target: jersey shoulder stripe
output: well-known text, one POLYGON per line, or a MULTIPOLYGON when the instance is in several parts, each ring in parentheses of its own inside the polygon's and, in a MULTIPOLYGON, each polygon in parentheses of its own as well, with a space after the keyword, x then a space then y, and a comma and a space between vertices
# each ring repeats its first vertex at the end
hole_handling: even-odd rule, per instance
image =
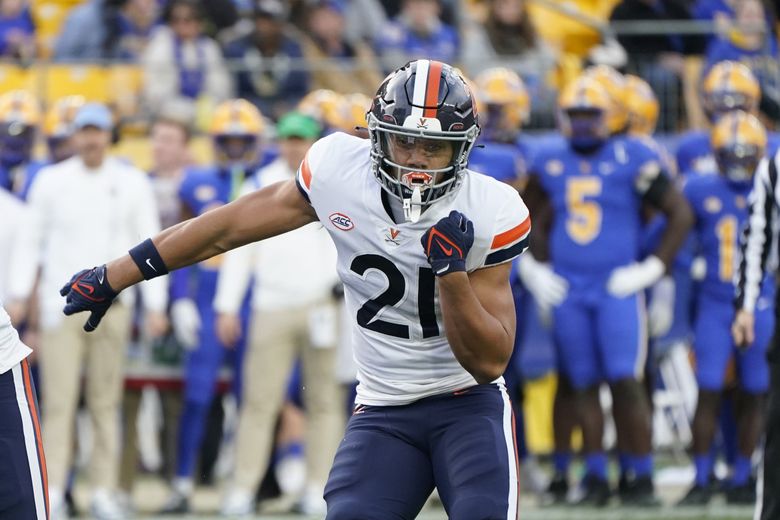
POLYGON ((510 261, 528 248, 531 225, 531 220, 528 209, 516 189, 509 185, 484 175, 474 175, 469 173, 470 182, 481 195, 473 201, 474 207, 481 207, 479 213, 493 223, 485 231, 482 268, 510 261))

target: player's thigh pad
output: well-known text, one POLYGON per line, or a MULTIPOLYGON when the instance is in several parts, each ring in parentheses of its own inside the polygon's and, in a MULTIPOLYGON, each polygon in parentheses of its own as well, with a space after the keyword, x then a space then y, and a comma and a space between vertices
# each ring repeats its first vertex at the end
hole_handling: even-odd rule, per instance
POLYGON ((769 387, 769 367, 766 354, 775 326, 775 320, 774 309, 770 306, 756 310, 755 318, 755 341, 749 348, 737 350, 735 354, 740 381, 740 387, 745 391, 752 394, 758 394, 765 393, 769 387))
POLYGON ((723 389, 727 367, 733 352, 733 343, 730 330, 731 323, 733 316, 733 305, 729 302, 716 301, 707 297, 700 297, 697 301, 697 316, 694 325, 694 345, 696 376, 699 389, 710 391, 719 391, 723 389))
POLYGON ((433 478, 431 461, 427 453, 412 443, 401 433, 412 425, 407 421, 394 421, 394 415, 409 409, 411 405, 402 407, 384 407, 358 406, 349 421, 346 433, 338 448, 325 490, 325 499, 327 503, 327 520, 384 520, 415 519, 433 489, 433 478))
POLYGON ((590 387, 601 380, 601 370, 596 350, 595 331, 593 320, 593 314, 585 304, 569 297, 559 306, 553 309, 553 335, 558 356, 558 364, 570 381, 573 387, 579 390, 590 387))
POLYGON ((436 486, 450 520, 503 520, 516 518, 519 494, 517 453, 515 441, 515 425, 510 399, 503 385, 478 385, 436 403, 441 410, 429 414, 435 418, 436 425, 431 436, 431 450, 436 486))
POLYGON ((598 307, 597 316, 597 344, 598 356, 607 381, 614 382, 626 379, 637 379, 642 376, 647 358, 647 349, 646 314, 644 298, 642 294, 637 294, 622 298, 618 298, 605 293, 598 307))

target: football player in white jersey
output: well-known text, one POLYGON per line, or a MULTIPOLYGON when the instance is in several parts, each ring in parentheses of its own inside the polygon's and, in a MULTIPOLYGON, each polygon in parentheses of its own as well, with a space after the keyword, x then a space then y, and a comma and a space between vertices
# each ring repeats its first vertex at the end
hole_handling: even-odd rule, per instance
POLYGON ((0 518, 35 520, 48 520, 49 513, 46 466, 41 438, 40 421, 36 395, 27 358, 33 351, 22 343, 17 332, 12 325, 10 318, 0 301, 0 518))
POLYGON ((359 371, 358 402, 333 464, 325 492, 329 520, 415 518, 435 486, 451 519, 516 518, 518 498, 517 461, 511 407, 502 378, 514 344, 515 314, 509 279, 512 260, 526 249, 531 225, 528 210, 515 189, 505 184, 466 169, 469 153, 479 133, 474 101, 465 80, 446 63, 418 59, 397 70, 383 81, 368 113, 369 141, 335 132, 314 144, 300 167, 296 180, 274 184, 201 216, 172 227, 134 247, 128 254, 107 264, 77 273, 60 291, 67 297, 66 314, 91 310, 85 329, 94 329, 120 289, 251 242, 274 236, 319 220, 335 242, 349 310, 354 318, 353 344, 359 371))

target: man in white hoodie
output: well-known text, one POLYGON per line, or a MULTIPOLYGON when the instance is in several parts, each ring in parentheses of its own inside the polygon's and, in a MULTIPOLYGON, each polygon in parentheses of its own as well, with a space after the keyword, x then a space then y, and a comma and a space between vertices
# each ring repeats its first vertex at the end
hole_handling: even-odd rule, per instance
MULTIPOLYGON (((79 319, 63 317, 59 310, 64 299, 57 294, 62 280, 71 271, 84 263, 95 263, 106 256, 123 253, 140 237, 160 231, 159 217, 150 181, 145 173, 109 155, 113 123, 110 111, 101 104, 85 104, 74 118, 76 156, 41 170, 29 194, 29 218, 22 224, 24 231, 19 250, 12 260, 9 299, 20 302, 30 297, 39 265, 42 271, 39 287, 41 332, 39 354, 44 401, 43 441, 48 457, 51 519, 63 518, 65 514, 63 495, 72 454, 74 421, 83 368, 86 377, 85 394, 94 429, 94 443, 90 465, 93 488, 91 507, 93 515, 101 520, 124 518, 113 496, 118 477, 119 417, 122 393, 124 352, 129 339, 134 292, 130 291, 107 316, 107 326, 97 334, 85 335, 79 319)), ((164 312, 167 304, 166 280, 141 285, 147 327, 151 334, 159 334, 168 327, 164 312)))
MULTIPOLYGON (((218 314, 217 331, 225 345, 235 345, 241 331, 239 309, 254 274, 253 313, 243 380, 246 386, 238 426, 235 478, 223 502, 222 513, 226 515, 252 514, 255 492, 266 469, 272 451, 275 423, 284 401, 288 380, 296 359, 301 358, 303 371, 303 401, 306 407, 307 431, 305 448, 308 484, 300 508, 307 513, 325 513, 325 504, 322 495, 329 468, 344 429, 343 403, 335 373, 338 315, 332 289, 338 282, 335 247, 320 223, 312 223, 290 233, 228 252, 221 267, 214 306, 218 314)), ((298 165, 321 132, 320 125, 311 117, 292 111, 281 118, 277 126, 280 156, 244 185, 243 195, 271 184, 294 179, 298 165)))

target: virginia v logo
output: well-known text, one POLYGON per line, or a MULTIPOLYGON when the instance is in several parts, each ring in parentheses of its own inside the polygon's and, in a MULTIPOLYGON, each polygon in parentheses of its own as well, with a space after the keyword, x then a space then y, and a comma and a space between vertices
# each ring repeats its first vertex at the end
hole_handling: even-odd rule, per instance
POLYGON ((384 237, 386 242, 391 243, 395 245, 400 245, 400 241, 396 238, 400 235, 400 230, 391 227, 386 230, 385 237, 384 237))

